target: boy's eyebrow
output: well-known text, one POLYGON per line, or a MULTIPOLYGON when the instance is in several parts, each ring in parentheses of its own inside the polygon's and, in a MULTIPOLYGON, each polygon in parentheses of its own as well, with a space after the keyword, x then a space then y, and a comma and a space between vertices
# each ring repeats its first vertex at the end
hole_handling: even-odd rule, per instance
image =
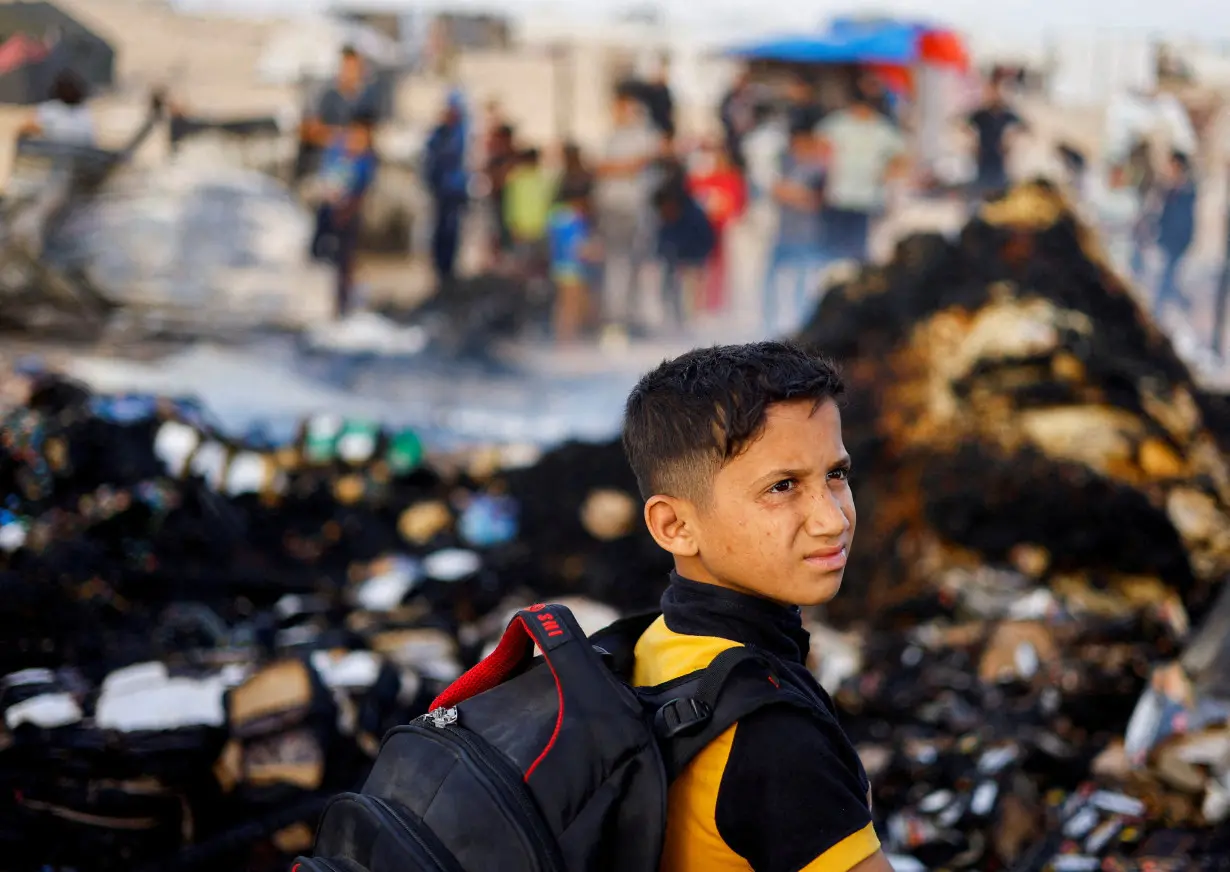
MULTIPOLYGON (((778 468, 762 475, 756 480, 757 484, 774 482, 791 478, 805 478, 812 470, 804 468, 778 468)), ((852 465, 850 456, 846 454, 831 464, 827 472, 848 468, 852 465)))
POLYGON ((764 474, 757 479, 757 483, 769 483, 791 478, 800 478, 806 476, 808 471, 801 469, 793 469, 779 468, 764 474))

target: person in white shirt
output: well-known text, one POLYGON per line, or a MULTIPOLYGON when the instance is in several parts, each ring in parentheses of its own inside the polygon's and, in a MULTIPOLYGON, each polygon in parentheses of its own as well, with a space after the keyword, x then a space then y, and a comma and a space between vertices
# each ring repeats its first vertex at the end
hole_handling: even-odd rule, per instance
POLYGON ((906 166, 906 143, 898 129, 881 114, 863 93, 857 91, 851 106, 827 116, 816 128, 828 166, 824 195, 823 231, 827 253, 832 259, 867 259, 871 220, 886 209, 889 180, 904 173, 906 166))
POLYGON ((649 123, 632 87, 624 83, 616 89, 613 105, 614 124, 596 167, 596 198, 598 226, 604 255, 603 300, 604 316, 614 325, 630 330, 639 328, 640 289, 643 270, 649 259, 652 234, 651 198, 660 178, 655 168, 665 153, 665 143, 659 132, 649 123))
POLYGON ((1137 244, 1136 229, 1140 220, 1142 204, 1139 192, 1130 182, 1126 168, 1123 164, 1109 166, 1104 176, 1095 172, 1091 174, 1091 183, 1086 203, 1088 216, 1098 229, 1111 267, 1118 272, 1121 277, 1126 278, 1132 274, 1132 253, 1137 244))
POLYGON ((51 99, 38 105, 33 114, 20 128, 19 137, 31 136, 66 145, 97 147, 93 115, 87 103, 88 89, 83 79, 71 70, 64 70, 58 74, 51 88, 51 99))

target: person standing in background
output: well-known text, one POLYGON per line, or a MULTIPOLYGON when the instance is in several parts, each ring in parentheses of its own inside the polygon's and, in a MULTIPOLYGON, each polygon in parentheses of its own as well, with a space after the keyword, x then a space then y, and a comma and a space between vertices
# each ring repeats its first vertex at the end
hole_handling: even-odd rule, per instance
POLYGON ((795 290, 792 296, 792 317, 796 319, 803 316, 811 285, 823 261, 819 244, 821 197, 825 174, 811 127, 804 126, 791 130, 788 149, 781 159, 779 174, 771 188, 771 196, 777 212, 777 228, 764 289, 763 312, 765 334, 771 336, 782 329, 779 300, 783 273, 794 273, 795 290))
POLYGON ((1141 195, 1131 182, 1128 169, 1124 164, 1117 164, 1110 167, 1103 182, 1092 185, 1089 207, 1090 214, 1099 230, 1112 267, 1121 275, 1126 277, 1131 274, 1134 243, 1141 212, 1141 195))
POLYGON ((324 152, 344 129, 356 114, 361 113, 366 117, 378 117, 378 96, 363 57, 352 46, 344 46, 340 53, 338 69, 334 81, 317 99, 300 124, 299 145, 294 174, 296 181, 315 174, 324 152))
POLYGON ((518 163, 518 153, 515 143, 515 134, 511 125, 501 124, 490 132, 486 142, 484 169, 488 187, 487 200, 491 222, 490 258, 495 261, 510 251, 513 243, 506 221, 505 188, 509 174, 518 163))
POLYGON ((466 156, 468 141, 468 129, 464 99, 459 91, 453 91, 448 98, 442 119, 432 133, 426 145, 425 154, 424 178, 435 205, 435 223, 432 240, 432 256, 439 290, 454 279, 456 259, 460 243, 461 225, 468 199, 469 176, 466 167, 466 156))
POLYGON ((658 60, 648 80, 644 86, 643 97, 650 121, 666 141, 673 141, 676 133, 675 112, 674 102, 669 83, 670 73, 669 57, 664 54, 658 60))
POLYGON ((887 208, 889 182, 905 175, 907 165, 905 140, 897 128, 882 115, 862 92, 856 92, 850 107, 829 115, 817 128, 820 151, 827 164, 823 211, 821 216, 824 252, 829 259, 867 260, 872 221, 887 208))
POLYGON ((725 149, 731 161, 741 173, 747 166, 743 148, 743 139, 756 125, 754 98, 749 71, 744 67, 738 72, 730 90, 724 96, 719 107, 719 118, 723 131, 725 149))
POLYGON ((1004 98, 1000 76, 996 73, 986 86, 983 104, 966 118, 966 123, 973 131, 976 138, 976 176, 971 199, 977 201, 989 194, 1007 187, 1009 180, 1007 168, 1007 159, 1016 133, 1027 129, 1025 122, 1008 106, 1004 98))
POLYGON ((50 89, 49 99, 37 105, 31 115, 19 128, 18 138, 35 137, 65 145, 97 147, 93 114, 87 102, 89 95, 84 79, 71 70, 66 69, 57 74, 50 89))
POLYGON ((486 163, 491 156, 498 140, 501 136, 500 129, 509 126, 500 101, 494 98, 486 101, 478 134, 482 144, 481 162, 486 163))
POLYGON ((813 128, 825 118, 826 114, 824 107, 819 102, 811 85, 800 76, 794 76, 788 80, 786 87, 786 95, 788 103, 788 116, 787 123, 789 129, 813 128))
MULTIPOLYGON (((97 147, 93 113, 87 103, 88 93, 86 82, 72 70, 62 70, 52 83, 49 99, 39 104, 18 129, 17 140, 32 137, 66 146, 79 147, 97 147)), ((42 257, 47 221, 69 204, 74 178, 73 157, 61 155, 53 160, 48 172, 39 185, 39 194, 16 213, 9 231, 11 236, 34 258, 42 257)), ((15 191, 10 187, 8 194, 13 197, 15 191)))
MULTIPOLYGON (((788 113, 782 112, 775 113, 770 105, 763 104, 754 105, 752 128, 743 138, 742 148, 746 163, 744 168, 750 199, 753 203, 761 203, 769 196, 778 176, 782 160, 788 148, 791 129, 788 124, 788 113)), ((805 125, 809 131, 812 125, 805 125)))
POLYGON ((727 229, 744 214, 747 203, 747 186, 741 174, 731 158, 728 150, 716 142, 705 142, 693 164, 688 181, 688 188, 707 216, 715 235, 713 251, 706 264, 702 290, 696 302, 699 311, 714 313, 722 310, 728 305, 727 282, 727 262, 724 254, 727 229))
POLYGON ((544 250, 548 221, 552 203, 551 183, 542 168, 539 150, 531 148, 518 153, 516 165, 508 172, 504 201, 503 221, 512 244, 512 252, 518 274, 528 278, 540 276, 546 259, 544 250))
POLYGON ((1160 317, 1163 307, 1168 300, 1174 300, 1186 314, 1190 314, 1191 302, 1183 293, 1179 285, 1179 273, 1182 262, 1194 238, 1197 191, 1188 157, 1181 152, 1175 150, 1170 157, 1161 198, 1161 208, 1157 218, 1157 243, 1164 257, 1164 265, 1153 308, 1155 317, 1160 317))
POLYGON ((606 317, 627 331, 639 330, 640 283, 653 235, 649 202, 659 179, 654 167, 664 155, 664 141, 656 129, 647 123, 634 86, 625 84, 616 89, 613 105, 613 129, 607 141, 603 156, 596 169, 597 183, 596 207, 599 232, 604 250, 604 306, 606 317))
MULTIPOLYGON (((325 152, 342 137, 354 116, 377 119, 377 97, 363 57, 352 46, 345 46, 341 51, 335 80, 320 96, 300 125, 300 141, 293 175, 297 182, 318 175, 325 152)), ((323 219, 319 208, 310 249, 315 257, 333 232, 323 219)))
POLYGON ((683 178, 675 177, 666 180, 653 196, 658 220, 658 254, 663 266, 662 292, 664 308, 679 332, 685 329, 697 304, 704 266, 713 253, 716 237, 713 227, 704 212, 689 193, 683 178))
POLYGON ((375 115, 360 112, 353 115, 347 127, 326 152, 321 162, 320 179, 324 197, 317 218, 333 239, 333 259, 337 269, 336 318, 346 317, 351 308, 355 261, 360 231, 363 200, 375 176, 377 160, 374 144, 375 115))
POLYGON ((858 82, 858 87, 867 100, 879 113, 896 126, 900 126, 900 120, 897 116, 898 102, 896 96, 885 84, 881 77, 870 71, 860 76, 858 82))
POLYGON ((591 319, 592 305, 590 293, 599 244, 594 235, 589 185, 583 182, 567 183, 560 189, 557 200, 549 215, 547 231, 550 262, 550 276, 555 288, 555 301, 552 314, 553 333, 556 343, 568 344, 577 340, 591 319))
POLYGON ((564 191, 583 188, 588 191, 592 189, 594 182, 594 174, 587 164, 580 146, 574 142, 567 142, 562 146, 560 158, 562 166, 555 199, 559 200, 564 191))

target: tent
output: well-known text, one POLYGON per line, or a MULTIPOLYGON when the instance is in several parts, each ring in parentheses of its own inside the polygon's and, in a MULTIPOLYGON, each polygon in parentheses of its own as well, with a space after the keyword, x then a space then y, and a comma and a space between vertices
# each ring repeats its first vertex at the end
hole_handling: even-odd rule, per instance
POLYGON ((922 22, 848 18, 834 20, 826 31, 782 37, 733 46, 725 53, 734 57, 771 66, 784 64, 837 69, 855 67, 872 71, 888 90, 907 96, 915 106, 914 149, 921 168, 934 174, 949 160, 946 132, 971 65, 963 38, 956 32, 922 22))
POLYGON ((780 37, 734 46, 727 53, 743 59, 805 64, 857 64, 881 67, 907 68, 919 64, 953 67, 965 73, 969 66, 969 57, 962 38, 953 31, 920 23, 882 20, 864 21, 853 19, 836 19, 825 32, 780 37))
POLYGON ((16 2, 0 4, 0 102, 30 104, 45 100, 56 75, 65 68, 71 69, 83 78, 91 90, 108 87, 114 83, 115 52, 110 43, 50 2, 16 2))

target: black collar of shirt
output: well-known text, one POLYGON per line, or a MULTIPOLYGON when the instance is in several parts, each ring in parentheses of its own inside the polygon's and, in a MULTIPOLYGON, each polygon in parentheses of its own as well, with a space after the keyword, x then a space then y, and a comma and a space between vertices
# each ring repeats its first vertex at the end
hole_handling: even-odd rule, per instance
POLYGON ((810 645, 810 636, 803 626, 799 607, 781 605, 765 599, 685 578, 672 570, 669 585, 661 599, 661 607, 667 627, 673 632, 689 635, 714 636, 731 640, 766 652, 789 662, 804 664, 810 645))

